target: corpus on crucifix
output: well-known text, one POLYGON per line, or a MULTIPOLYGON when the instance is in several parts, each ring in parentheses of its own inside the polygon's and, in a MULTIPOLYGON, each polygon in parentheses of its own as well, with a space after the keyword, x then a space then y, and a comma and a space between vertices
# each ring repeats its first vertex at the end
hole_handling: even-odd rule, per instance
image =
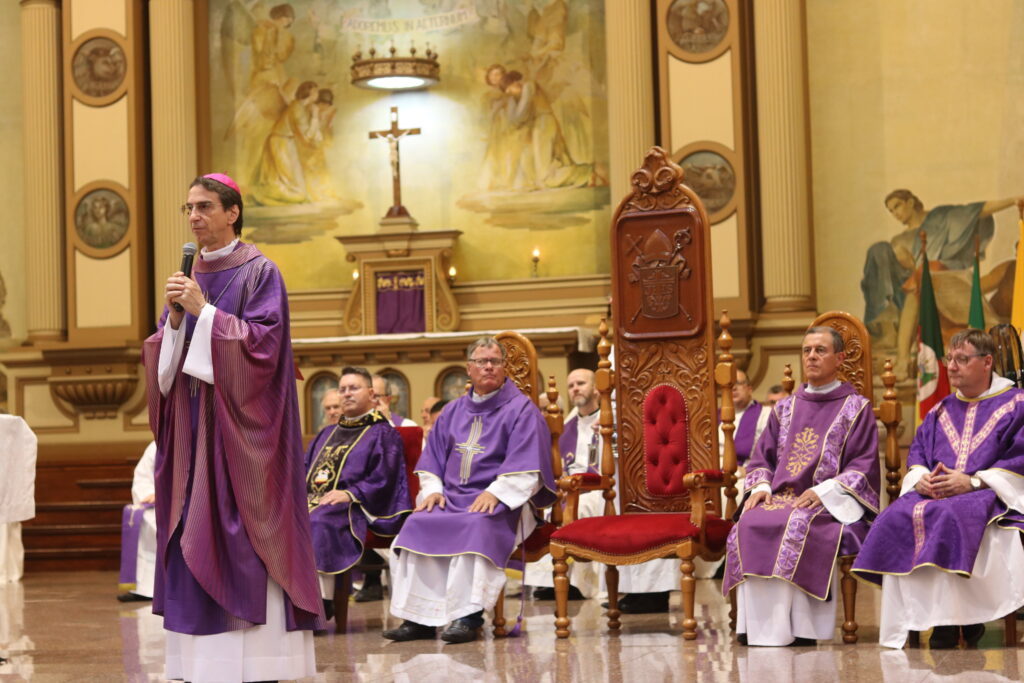
POLYGON ((407 209, 402 205, 399 148, 399 139, 407 135, 419 135, 421 132, 420 128, 401 129, 398 125, 398 109, 395 105, 390 108, 390 129, 369 132, 369 139, 375 139, 382 138, 387 140, 389 145, 393 187, 393 204, 386 214, 385 219, 411 217, 407 209))

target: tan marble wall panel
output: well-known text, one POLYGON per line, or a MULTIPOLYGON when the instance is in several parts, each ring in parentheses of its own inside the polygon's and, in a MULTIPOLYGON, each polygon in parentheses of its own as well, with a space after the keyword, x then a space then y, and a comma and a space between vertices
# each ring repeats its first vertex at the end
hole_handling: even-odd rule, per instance
POLYGON ((71 0, 64 2, 65 11, 70 11, 71 27, 71 39, 73 40, 87 31, 99 28, 105 28, 126 36, 126 28, 127 20, 124 0, 71 0))
POLYGON ((107 107, 90 107, 75 100, 72 105, 73 163, 73 190, 77 191, 87 183, 100 180, 112 181, 124 187, 132 187, 129 171, 129 119, 128 98, 124 97, 107 107))
POLYGON ((675 151, 696 140, 711 140, 730 148, 735 148, 734 96, 732 76, 732 53, 728 51, 713 61, 696 64, 685 62, 673 56, 668 55, 668 73, 671 125, 671 152, 675 151))
POLYGON ((132 251, 130 247, 113 257, 104 259, 92 258, 76 250, 75 254, 76 318, 78 328, 127 326, 132 324, 132 307, 133 289, 130 285, 131 281, 131 259, 132 251))

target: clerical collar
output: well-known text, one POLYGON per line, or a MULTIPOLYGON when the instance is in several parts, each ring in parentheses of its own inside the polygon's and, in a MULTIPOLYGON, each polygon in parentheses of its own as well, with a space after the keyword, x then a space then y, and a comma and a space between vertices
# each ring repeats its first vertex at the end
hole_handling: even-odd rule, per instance
POLYGON ((212 251, 207 251, 204 247, 200 253, 203 260, 210 261, 219 259, 233 252, 240 239, 236 237, 229 245, 212 251))
POLYGON ((599 405, 594 411, 585 415, 579 412, 577 413, 579 420, 587 420, 599 415, 600 409, 599 405))
POLYGON ((500 391, 502 387, 500 387, 489 393, 481 395, 476 393, 474 389, 470 396, 472 401, 476 403, 481 403, 487 400, 495 395, 500 391))
POLYGON ((817 394, 825 394, 835 390, 842 382, 837 379, 829 383, 820 387, 815 387, 809 384, 809 383, 805 385, 805 389, 808 393, 817 394))
POLYGON ((1010 380, 993 373, 989 388, 976 397, 966 397, 957 389, 956 394, 957 398, 967 401, 976 401, 1002 393, 1016 385, 1010 380))

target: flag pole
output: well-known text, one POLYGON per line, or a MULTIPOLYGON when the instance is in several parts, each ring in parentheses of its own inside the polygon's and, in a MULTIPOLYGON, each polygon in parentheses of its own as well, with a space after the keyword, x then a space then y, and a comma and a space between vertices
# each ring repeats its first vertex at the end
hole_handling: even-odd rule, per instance
POLYGON ((1019 229, 1018 242, 1016 248, 1016 257, 1011 315, 1011 323, 1019 335, 1024 329, 1024 198, 1016 200, 1019 213, 1019 229))

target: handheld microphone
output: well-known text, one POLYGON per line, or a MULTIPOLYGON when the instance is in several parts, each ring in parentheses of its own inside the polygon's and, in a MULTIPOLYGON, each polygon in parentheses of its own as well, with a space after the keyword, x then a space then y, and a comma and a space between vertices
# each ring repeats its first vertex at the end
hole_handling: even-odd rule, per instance
MULTIPOLYGON (((193 265, 194 257, 197 251, 197 245, 192 242, 186 242, 182 248, 182 259, 180 269, 186 277, 190 277, 193 265)), ((174 302, 171 304, 177 312, 183 312, 184 310, 180 303, 174 302)))

